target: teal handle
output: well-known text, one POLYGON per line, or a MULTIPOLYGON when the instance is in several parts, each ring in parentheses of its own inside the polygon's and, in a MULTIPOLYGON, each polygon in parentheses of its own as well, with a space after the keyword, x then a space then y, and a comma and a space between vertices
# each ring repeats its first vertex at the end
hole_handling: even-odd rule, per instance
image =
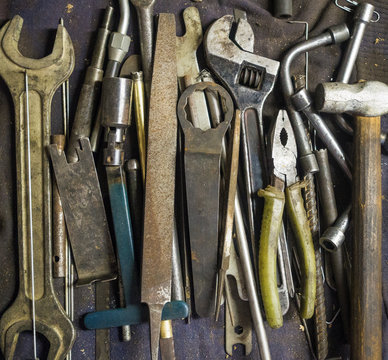
MULTIPOLYGON (((101 311, 87 314, 84 318, 84 324, 87 329, 98 329, 116 327, 138 324, 149 321, 149 312, 146 304, 133 304, 128 306, 125 308, 120 308, 101 311)), ((162 316, 162 320, 169 320, 182 319, 187 317, 189 313, 188 305, 183 301, 173 301, 166 304, 163 309, 162 316)))

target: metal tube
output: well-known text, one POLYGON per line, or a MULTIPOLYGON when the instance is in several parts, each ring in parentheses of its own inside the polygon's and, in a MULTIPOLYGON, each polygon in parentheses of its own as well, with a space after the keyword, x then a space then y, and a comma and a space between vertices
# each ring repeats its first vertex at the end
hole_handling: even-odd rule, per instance
MULTIPOLYGON (((368 3, 362 3, 357 6, 354 17, 354 24, 353 31, 347 46, 346 51, 341 63, 336 80, 338 82, 348 83, 350 79, 360 48, 367 24, 372 20, 374 12, 374 6, 368 3)), ((336 116, 337 123, 341 129, 350 134, 353 134, 353 129, 339 113, 336 116)))
POLYGON ((129 4, 128 0, 119 0, 120 12, 120 18, 118 26, 117 31, 118 32, 122 34, 127 34, 130 18, 130 13, 129 4))
POLYGON ((327 228, 321 237, 319 241, 321 246, 325 249, 330 252, 335 252, 341 246, 345 239, 345 233, 349 225, 349 220, 350 222, 349 216, 351 209, 351 205, 349 205, 340 217, 336 221, 331 227, 327 228))
MULTIPOLYGON (((317 160, 319 165, 320 171, 316 176, 319 189, 322 213, 322 216, 326 227, 332 227, 338 215, 330 169, 327 150, 325 149, 315 152, 317 160)), ((341 315, 345 336, 349 340, 349 297, 346 277, 343 265, 343 249, 340 245, 336 250, 330 254, 338 297, 341 309, 341 315)), ((320 242, 322 247, 321 239, 320 242)))
POLYGON ((316 130, 318 135, 327 147, 331 154, 345 173, 349 180, 353 179, 352 178, 349 162, 344 152, 331 131, 326 124, 319 114, 314 111, 311 106, 312 102, 310 95, 306 89, 303 88, 291 96, 291 100, 294 107, 297 111, 302 111, 316 130))
POLYGON ((314 155, 312 152, 306 130, 304 126, 303 120, 299 113, 293 108, 290 97, 294 92, 290 71, 292 63, 296 57, 303 53, 317 48, 323 46, 344 41, 349 38, 349 31, 346 25, 342 24, 330 28, 322 34, 300 43, 293 47, 286 55, 282 62, 280 72, 281 81, 283 93, 287 108, 287 111, 292 124, 299 151, 299 160, 305 173, 314 173, 318 171, 318 166, 314 155))
POLYGON ((113 8, 109 6, 105 9, 104 19, 98 31, 97 38, 92 57, 91 64, 88 66, 78 102, 69 142, 66 153, 68 161, 73 163, 79 160, 75 148, 80 138, 89 137, 91 132, 92 120, 95 115, 100 93, 101 84, 104 72, 103 68, 106 52, 106 46, 110 32, 110 28, 112 23, 113 8))
POLYGON ((143 77, 143 73, 141 71, 132 73, 132 78, 134 86, 134 104, 136 127, 137 136, 139 151, 139 156, 141 167, 143 182, 145 181, 146 157, 146 146, 145 123, 146 103, 145 98, 143 77))
MULTIPOLYGON (((66 273, 66 244, 67 240, 66 225, 60 197, 58 189, 55 181, 53 187, 52 199, 53 205, 53 273, 53 278, 61 278, 65 277, 66 273)), ((65 145, 65 135, 52 135, 51 139, 51 143, 57 145, 58 151, 60 154, 63 152, 65 145)))
POLYGON ((288 18, 292 16, 293 14, 292 7, 293 3, 292 0, 275 0, 274 3, 274 16, 278 18, 288 18))
POLYGON ((241 264, 246 286, 252 319, 258 341, 261 358, 263 360, 270 360, 271 358, 268 342, 260 307, 258 296, 258 290, 256 285, 254 273, 251 261, 247 238, 245 230, 241 207, 240 206, 240 199, 237 193, 235 203, 235 220, 237 235, 237 242, 238 250, 241 260, 241 264))
POLYGON ((367 24, 372 20, 374 11, 374 5, 367 3, 361 3, 357 8, 354 17, 354 24, 353 31, 348 43, 345 54, 343 57, 338 73, 336 80, 338 82, 348 83, 350 79, 358 54, 365 31, 367 24))

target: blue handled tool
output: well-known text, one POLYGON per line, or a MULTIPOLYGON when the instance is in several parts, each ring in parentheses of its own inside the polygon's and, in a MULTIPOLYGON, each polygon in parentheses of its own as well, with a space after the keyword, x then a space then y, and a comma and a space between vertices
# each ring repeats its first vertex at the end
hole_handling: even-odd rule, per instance
MULTIPOLYGON (((107 178, 112 215, 116 241, 116 248, 119 262, 123 293, 123 303, 124 307, 120 308, 99 311, 87 314, 84 319, 84 326, 89 329, 97 329, 126 326, 148 321, 148 310, 146 305, 140 303, 139 278, 135 258, 132 227, 125 178, 123 170, 123 144, 125 137, 125 130, 129 126, 132 88, 132 81, 124 78, 107 78, 103 80, 102 95, 102 123, 106 128, 106 136, 107 142, 104 152, 104 164, 106 168, 107 178)), ((187 304, 182 301, 174 301, 166 304, 162 313, 163 320, 181 319, 187 317, 189 312, 187 304)))

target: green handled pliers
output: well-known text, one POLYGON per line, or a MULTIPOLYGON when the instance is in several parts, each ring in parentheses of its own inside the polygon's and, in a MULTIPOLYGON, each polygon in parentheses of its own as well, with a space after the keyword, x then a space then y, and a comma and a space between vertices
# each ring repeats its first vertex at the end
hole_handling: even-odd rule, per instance
POLYGON ((266 189, 262 189, 257 193, 265 200, 261 230, 259 252, 259 278, 262 297, 267 320, 271 328, 280 328, 283 324, 283 320, 277 286, 277 268, 276 264, 278 239, 282 224, 284 207, 286 204, 287 214, 296 239, 297 247, 301 265, 302 283, 300 316, 307 319, 313 316, 316 291, 316 278, 315 257, 313 243, 302 196, 301 189, 306 185, 298 179, 296 164, 297 160, 297 148, 292 128, 286 110, 280 110, 270 140, 270 151, 272 162, 271 184, 266 189))

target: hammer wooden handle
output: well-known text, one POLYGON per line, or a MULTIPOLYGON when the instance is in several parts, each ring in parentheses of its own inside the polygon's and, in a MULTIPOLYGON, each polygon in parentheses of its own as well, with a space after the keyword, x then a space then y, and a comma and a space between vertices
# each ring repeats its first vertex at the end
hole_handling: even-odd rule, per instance
POLYGON ((382 359, 382 282, 381 249, 382 231, 381 181, 380 124, 380 117, 356 117, 355 122, 354 151, 355 149, 353 184, 353 221, 354 233, 352 277, 352 304, 351 308, 352 330, 351 340, 352 354, 351 358, 355 360, 382 359))

